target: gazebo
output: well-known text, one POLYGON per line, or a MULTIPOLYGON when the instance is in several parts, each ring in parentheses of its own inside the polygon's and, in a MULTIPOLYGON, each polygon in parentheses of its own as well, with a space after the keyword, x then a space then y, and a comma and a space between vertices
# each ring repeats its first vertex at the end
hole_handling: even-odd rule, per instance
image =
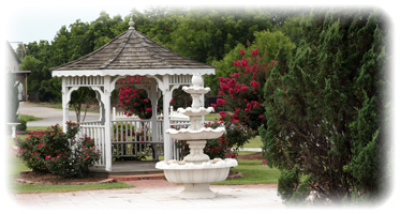
MULTIPOLYGON (((215 67, 186 58, 167 49, 153 41, 148 37, 135 30, 134 23, 131 18, 129 24, 130 28, 102 47, 88 55, 77 60, 52 68, 52 76, 62 78, 63 126, 69 119, 69 102, 71 98, 71 93, 81 87, 88 87, 95 91, 99 101, 100 111, 100 120, 80 123, 82 134, 92 137, 95 141, 96 147, 100 150, 102 155, 96 166, 102 168, 108 172, 113 172, 113 157, 131 157, 148 154, 148 146, 151 146, 153 159, 157 160, 159 155, 163 154, 166 161, 177 157, 174 151, 173 139, 164 133, 172 126, 169 117, 169 108, 174 90, 182 86, 191 84, 191 78, 193 74, 211 75, 215 73, 215 67), (127 77, 133 77, 139 80, 134 82, 134 87, 145 89, 148 93, 148 97, 152 104, 152 118, 148 120, 115 121, 111 120, 111 92, 122 85, 117 81, 127 77), (163 95, 163 119, 157 118, 157 101, 163 95), (134 133, 140 129, 142 136, 134 133), (145 87, 145 83, 149 83, 149 87, 145 87)), ((204 103, 204 97, 200 97, 203 100, 199 103, 204 103)))

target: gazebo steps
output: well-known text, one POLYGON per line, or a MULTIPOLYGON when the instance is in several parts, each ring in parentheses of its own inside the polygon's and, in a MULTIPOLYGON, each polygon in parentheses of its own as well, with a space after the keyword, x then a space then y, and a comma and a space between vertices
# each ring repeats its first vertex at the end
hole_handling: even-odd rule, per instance
POLYGON ((91 173, 97 177, 110 178, 112 178, 109 176, 131 176, 135 175, 140 176, 138 175, 146 176, 156 174, 163 174, 163 170, 155 168, 155 164, 159 161, 122 161, 120 162, 113 162, 112 165, 112 171, 110 172, 105 170, 105 167, 92 167, 90 170, 91 173))

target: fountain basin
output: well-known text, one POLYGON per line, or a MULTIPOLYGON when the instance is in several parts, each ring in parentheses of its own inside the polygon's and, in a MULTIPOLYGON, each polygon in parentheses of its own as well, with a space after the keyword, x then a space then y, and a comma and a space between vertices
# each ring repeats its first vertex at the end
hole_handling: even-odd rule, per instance
POLYGON ((163 169, 166 177, 169 182, 176 183, 208 183, 222 181, 226 179, 229 173, 230 167, 234 167, 238 165, 237 160, 235 159, 227 158, 223 160, 218 158, 200 164, 196 164, 188 162, 183 161, 179 162, 174 160, 169 162, 163 161, 158 162, 155 167, 158 169, 163 169))
POLYGON ((167 180, 172 183, 177 183, 184 184, 185 189, 180 193, 179 198, 215 198, 215 193, 210 190, 209 187, 210 183, 214 182, 223 181, 228 177, 230 168, 238 165, 237 160, 229 158, 223 160, 218 158, 206 162, 200 164, 188 163, 184 161, 179 162, 174 160, 168 162, 164 161, 161 161, 156 164, 156 168, 164 170, 164 174, 167 180))
POLYGON ((215 129, 209 128, 204 128, 204 127, 197 130, 187 129, 181 128, 183 129, 178 130, 174 129, 169 129, 165 132, 173 138, 179 140, 200 140, 213 139, 218 138, 223 135, 226 131, 224 127, 219 127, 215 129))

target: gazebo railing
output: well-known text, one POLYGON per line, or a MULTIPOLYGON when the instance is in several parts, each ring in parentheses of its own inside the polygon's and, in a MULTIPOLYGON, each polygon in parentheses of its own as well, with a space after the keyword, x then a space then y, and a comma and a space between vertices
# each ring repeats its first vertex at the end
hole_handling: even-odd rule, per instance
MULTIPOLYGON (((112 157, 134 157, 141 158, 139 157, 151 156, 153 160, 158 160, 160 156, 164 156, 163 120, 157 120, 156 133, 153 135, 152 120, 111 120, 111 133, 112 157)), ((91 137, 94 141, 97 149, 101 152, 101 158, 94 164, 97 166, 104 166, 106 153, 105 152, 106 139, 105 138, 105 126, 101 124, 101 121, 92 121, 90 122, 80 122, 80 130, 77 136, 78 139, 87 136, 91 137)), ((188 128, 190 124, 190 121, 184 120, 170 120, 171 128, 188 128)), ((173 145, 173 158, 177 160, 182 160, 180 148, 177 148, 175 143, 173 145)), ((170 143, 176 140, 167 135, 171 139, 170 143)))
POLYGON ((93 121, 89 122, 79 122, 80 126, 80 129, 77 136, 78 139, 87 136, 93 139, 96 147, 96 149, 100 151, 101 155, 99 159, 95 164, 97 166, 105 166, 105 155, 106 157, 105 148, 106 143, 105 134, 105 126, 101 124, 101 121, 93 121))
POLYGON ((120 158, 121 157, 137 157, 152 156, 153 160, 158 160, 160 156, 164 155, 163 151, 164 141, 163 143, 162 129, 163 121, 158 119, 156 133, 153 133, 152 124, 152 120, 126 120, 122 121, 118 120, 112 120, 112 137, 111 141, 112 145, 112 156, 120 158))

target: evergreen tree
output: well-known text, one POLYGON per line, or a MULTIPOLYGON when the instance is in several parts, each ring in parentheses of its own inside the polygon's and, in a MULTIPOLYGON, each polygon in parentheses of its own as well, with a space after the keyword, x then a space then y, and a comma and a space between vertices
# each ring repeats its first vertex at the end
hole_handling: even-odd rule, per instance
POLYGON ((385 173, 380 166, 386 166, 382 154, 388 151, 387 144, 382 138, 382 133, 387 134, 388 126, 384 119, 386 114, 383 108, 388 105, 386 86, 388 81, 384 74, 387 57, 384 40, 388 30, 379 11, 358 11, 343 9, 332 9, 328 10, 316 10, 312 12, 309 19, 305 19, 301 22, 303 38, 298 49, 293 49, 293 57, 290 61, 283 46, 276 56, 277 63, 269 74, 264 88, 267 125, 266 129, 261 126, 260 131, 264 144, 264 153, 269 165, 280 168, 282 172, 278 186, 278 192, 286 202, 303 202, 310 190, 316 191, 319 197, 314 201, 340 203, 342 199, 352 194, 358 197, 370 195, 369 200, 377 199, 377 193, 382 193, 382 184, 385 173), (302 175, 307 175, 305 180, 300 180, 302 175))

